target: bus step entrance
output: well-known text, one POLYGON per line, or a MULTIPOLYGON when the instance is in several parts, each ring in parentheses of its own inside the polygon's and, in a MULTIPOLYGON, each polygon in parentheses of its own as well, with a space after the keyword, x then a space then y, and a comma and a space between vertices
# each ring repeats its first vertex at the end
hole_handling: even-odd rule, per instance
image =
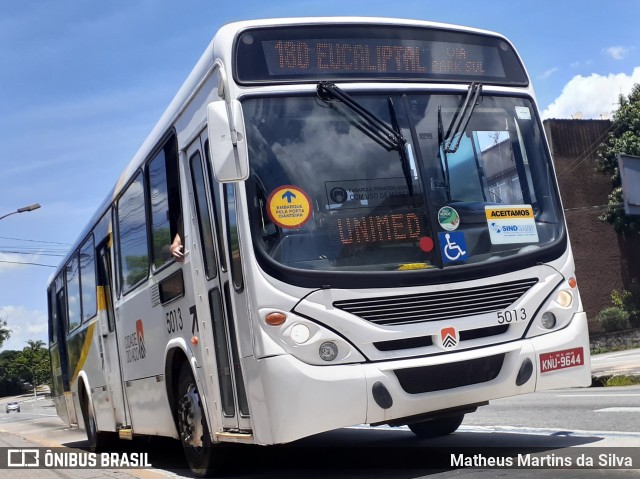
POLYGON ((254 438, 252 432, 248 431, 229 430, 229 431, 216 432, 215 434, 216 438, 222 441, 229 442, 245 442, 252 443, 254 438))

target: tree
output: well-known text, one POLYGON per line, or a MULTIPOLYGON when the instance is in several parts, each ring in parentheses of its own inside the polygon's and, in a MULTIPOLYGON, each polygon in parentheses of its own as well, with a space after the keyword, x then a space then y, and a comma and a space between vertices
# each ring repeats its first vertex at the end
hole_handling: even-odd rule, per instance
POLYGON ((598 150, 597 168, 602 172, 611 175, 612 185, 612 192, 609 196, 609 200, 607 209, 599 218, 608 222, 619 232, 634 235, 640 234, 640 217, 626 215, 621 205, 623 201, 623 194, 617 156, 620 153, 636 156, 640 156, 640 84, 635 84, 628 96, 620 95, 618 108, 613 115, 611 131, 605 143, 601 144, 598 150))
POLYGON ((9 339, 11 331, 6 327, 8 322, 4 319, 0 319, 0 347, 2 347, 3 343, 7 340, 9 339))
POLYGON ((43 347, 46 344, 40 340, 27 340, 28 346, 18 353, 13 362, 14 371, 19 375, 21 379, 31 382, 35 382, 34 386, 41 384, 49 383, 51 378, 51 370, 50 357, 47 349, 43 347))
POLYGON ((13 363, 20 351, 7 350, 0 352, 0 397, 8 395, 13 395, 21 393, 19 377, 14 370, 13 363))
POLYGON ((37 350, 41 349, 45 345, 44 341, 40 340, 27 340, 26 343, 28 344, 28 348, 32 350, 37 350))

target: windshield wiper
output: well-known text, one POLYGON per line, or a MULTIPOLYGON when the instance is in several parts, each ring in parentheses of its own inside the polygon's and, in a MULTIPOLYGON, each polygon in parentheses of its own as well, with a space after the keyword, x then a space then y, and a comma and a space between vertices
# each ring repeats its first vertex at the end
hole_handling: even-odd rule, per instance
POLYGON ((447 152, 446 148, 444 148, 444 132, 441 108, 441 106, 438 106, 438 142, 439 148, 438 153, 440 157, 443 176, 443 183, 441 184, 434 183, 434 179, 432 179, 432 189, 445 189, 448 201, 451 201, 450 193, 449 174, 449 170, 447 152))
POLYGON ((454 153, 458 150, 462 136, 469 122, 482 91, 482 84, 474 82, 469 87, 467 94, 450 125, 443 143, 444 153, 454 153))
POLYGON ((397 140, 397 148, 399 152, 403 172, 407 184, 409 195, 413 197, 413 185, 411 167, 407 152, 407 144, 406 140, 403 136, 399 126, 397 116, 392 98, 388 96, 388 102, 393 128, 396 134, 397 140))
POLYGON ((443 184, 436 184, 432 179, 432 188, 436 188, 445 189, 448 200, 451 200, 449 167, 447 153, 456 153, 459 148, 462 137, 466 129, 482 91, 482 84, 473 82, 469 87, 466 95, 460 107, 457 111, 445 135, 444 132, 442 114, 442 107, 438 105, 438 137, 439 153, 443 174, 443 184))
POLYGON ((318 82, 317 93, 321 100, 329 102, 334 98, 340 101, 365 122, 361 129, 376 142, 389 151, 396 150, 399 152, 403 172, 407 184, 409 195, 413 196, 413 187, 410 163, 407 151, 407 141, 403 136, 400 129, 392 99, 388 97, 389 110, 393 123, 391 127, 376 115, 368 110, 349 95, 334 84, 330 82, 318 82))

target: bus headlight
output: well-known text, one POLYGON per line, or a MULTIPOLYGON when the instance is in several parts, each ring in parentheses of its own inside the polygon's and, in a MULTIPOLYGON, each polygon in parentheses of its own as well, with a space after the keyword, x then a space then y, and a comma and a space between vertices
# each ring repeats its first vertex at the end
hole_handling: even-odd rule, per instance
POLYGON ((581 305, 578 292, 575 288, 575 279, 572 278, 560 284, 557 289, 548 296, 546 300, 541 306, 540 311, 527 332, 526 337, 530 338, 562 329, 568 325, 573 318, 575 313, 579 310, 581 305))
POLYGON ((279 346, 279 350, 271 349, 266 355, 288 354, 308 364, 320 366, 327 366, 365 362, 366 358, 351 342, 337 332, 310 318, 291 312, 274 311, 271 307, 257 310, 261 325, 260 332, 263 339, 257 342, 261 345, 269 344, 266 338, 270 338, 271 344, 279 346))
POLYGON ((573 301, 573 295, 570 291, 562 290, 560 291, 559 291, 557 296, 556 301, 561 307, 568 308, 572 305, 573 301))
POLYGON ((306 325, 298 323, 293 326, 290 331, 290 336, 293 341, 297 344, 302 344, 306 342, 310 337, 310 330, 306 325))

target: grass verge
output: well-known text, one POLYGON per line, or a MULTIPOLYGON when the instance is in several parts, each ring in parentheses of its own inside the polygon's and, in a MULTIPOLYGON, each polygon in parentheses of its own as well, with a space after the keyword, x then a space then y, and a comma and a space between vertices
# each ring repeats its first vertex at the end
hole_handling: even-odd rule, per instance
POLYGON ((623 386, 640 385, 640 376, 628 375, 615 375, 611 376, 593 377, 592 380, 592 387, 606 387, 623 386))

